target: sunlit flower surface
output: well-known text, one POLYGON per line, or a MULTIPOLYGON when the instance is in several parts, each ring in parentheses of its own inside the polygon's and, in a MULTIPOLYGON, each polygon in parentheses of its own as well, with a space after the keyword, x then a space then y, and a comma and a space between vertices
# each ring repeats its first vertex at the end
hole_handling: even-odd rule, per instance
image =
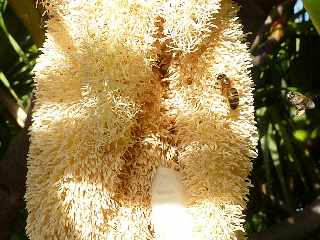
POLYGON ((252 90, 253 86, 250 76, 251 59, 246 46, 241 26, 236 17, 237 9, 230 0, 196 1, 154 0, 149 1, 97 0, 49 0, 44 2, 50 17, 47 24, 47 38, 35 69, 36 99, 31 130, 31 143, 28 164, 27 189, 26 197, 28 213, 27 232, 31 240, 56 239, 80 240, 121 239, 156 239, 155 231, 160 223, 152 221, 152 185, 155 175, 161 166, 179 172, 184 198, 182 204, 174 205, 170 215, 163 214, 178 229, 186 228, 186 237, 174 237, 178 239, 187 239, 191 235, 194 240, 240 239, 244 236, 242 211, 245 207, 250 184, 248 177, 251 167, 251 158, 256 157, 257 133, 255 127, 252 90), (224 95, 216 76, 224 72, 231 79, 232 87, 238 90, 239 104, 231 110, 228 96, 224 95), (186 222, 178 222, 184 215, 186 222))

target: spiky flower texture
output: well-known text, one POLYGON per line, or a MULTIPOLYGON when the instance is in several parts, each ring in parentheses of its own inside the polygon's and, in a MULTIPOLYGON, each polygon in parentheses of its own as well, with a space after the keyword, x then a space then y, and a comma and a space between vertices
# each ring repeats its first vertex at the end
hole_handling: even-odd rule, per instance
POLYGON ((27 232, 31 240, 56 239, 80 240, 113 239, 155 239, 154 227, 151 221, 151 189, 153 177, 161 166, 180 172, 186 197, 185 208, 191 222, 192 240, 202 240, 239 239, 244 237, 243 214, 250 184, 248 177, 251 167, 250 159, 256 156, 257 133, 255 127, 252 89, 253 85, 249 75, 251 63, 241 26, 236 18, 237 8, 230 0, 131 0, 50 0, 42 2, 51 16, 47 23, 47 39, 35 70, 36 99, 31 130, 31 142, 28 166, 26 201, 28 211, 27 232), (239 93, 239 106, 234 110, 230 108, 227 98, 222 94, 217 75, 225 73, 239 93))

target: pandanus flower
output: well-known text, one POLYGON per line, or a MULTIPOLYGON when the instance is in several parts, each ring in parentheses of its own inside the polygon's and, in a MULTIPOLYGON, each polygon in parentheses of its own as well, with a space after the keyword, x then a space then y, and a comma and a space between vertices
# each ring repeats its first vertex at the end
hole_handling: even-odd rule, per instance
POLYGON ((183 231, 186 238, 178 234, 176 239, 239 239, 244 236, 243 215, 250 187, 248 176, 252 167, 251 159, 256 157, 257 133, 255 125, 252 89, 253 85, 250 75, 251 60, 240 24, 236 16, 238 7, 229 0, 196 1, 168 0, 44 0, 44 5, 50 18, 47 23, 47 37, 35 70, 35 100, 28 167, 26 200, 28 209, 27 232, 31 240, 56 239, 150 239, 161 238, 161 222, 157 214, 164 210, 164 218, 174 225, 170 228, 183 231), (217 77, 224 74, 238 94, 230 95, 217 77), (158 207, 163 198, 173 212, 158 207), (230 108, 230 97, 237 98, 238 103, 230 108), (158 196, 167 191, 168 197, 158 196))

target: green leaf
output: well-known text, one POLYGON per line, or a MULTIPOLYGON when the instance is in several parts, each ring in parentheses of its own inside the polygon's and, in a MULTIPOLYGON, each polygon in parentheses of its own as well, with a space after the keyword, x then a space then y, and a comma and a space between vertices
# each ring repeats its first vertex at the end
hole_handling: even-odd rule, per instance
POLYGON ((320 1, 318 0, 304 0, 304 6, 307 11, 308 12, 313 23, 319 34, 320 32, 320 1))
POLYGON ((0 27, 8 39, 11 45, 16 52, 26 65, 28 65, 30 64, 28 58, 20 46, 10 33, 8 31, 5 24, 2 14, 0 12, 0 27))
POLYGON ((284 141, 285 148, 287 149, 288 157, 289 161, 293 162, 295 165, 296 170, 298 173, 302 182, 307 190, 308 188, 305 177, 304 176, 300 161, 296 155, 295 151, 290 138, 285 127, 282 125, 281 120, 280 114, 278 112, 275 108, 272 108, 271 113, 271 117, 272 119, 275 123, 275 129, 277 130, 284 141))
POLYGON ((3 85, 8 89, 11 94, 16 100, 20 105, 20 100, 19 98, 11 86, 10 83, 3 72, 0 71, 0 83, 1 81, 3 85))
POLYGON ((6 9, 7 5, 7 0, 0 0, 0 14, 4 13, 6 9))
POLYGON ((279 180, 282 191, 284 198, 285 201, 288 206, 291 206, 291 201, 287 187, 283 170, 277 144, 275 138, 274 133, 274 129, 273 125, 269 122, 267 139, 271 158, 273 162, 274 167, 275 167, 278 179, 279 180))
POLYGON ((302 129, 298 129, 294 131, 293 134, 295 138, 296 139, 301 142, 305 142, 307 139, 309 135, 308 131, 302 129))

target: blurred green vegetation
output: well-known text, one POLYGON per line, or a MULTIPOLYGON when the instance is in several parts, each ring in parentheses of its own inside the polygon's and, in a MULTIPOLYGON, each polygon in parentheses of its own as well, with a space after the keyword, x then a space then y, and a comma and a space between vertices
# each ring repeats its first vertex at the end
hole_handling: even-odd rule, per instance
MULTIPOLYGON (((15 109, 15 106, 26 111, 27 112, 33 87, 32 70, 36 62, 36 59, 39 54, 39 50, 35 45, 30 35, 23 24, 8 5, 7 0, 0 0, 0 96, 0 160, 3 155, 8 145, 13 138, 21 129, 10 109, 15 109)), ((12 226, 10 240, 19 240, 28 239, 25 232, 26 211, 23 207, 19 212, 15 222, 12 226)))
MULTIPOLYGON (((0 0, 0 80, 0 89, 2 94, 1 99, 6 98, 9 102, 8 104, 14 105, 15 104, 23 109, 27 109, 33 85, 32 74, 32 70, 36 62, 36 58, 39 54, 39 49, 35 46, 31 37, 25 28, 23 24, 9 7, 6 0, 0 0), (3 93, 7 93, 5 97, 3 93)), ((19 129, 12 115, 8 109, 10 106, 1 103, 0 104, 0 155, 1 157, 12 137, 16 135, 19 129)))
POLYGON ((302 211, 304 207, 319 195, 320 187, 320 123, 319 99, 320 91, 320 70, 319 66, 320 48, 320 38, 304 9, 294 14, 293 6, 289 11, 285 29, 285 35, 282 42, 270 52, 265 63, 254 68, 254 74, 256 86, 255 97, 256 119, 260 138, 259 145, 259 156, 254 163, 254 170, 252 174, 252 179, 254 187, 251 191, 250 200, 247 211, 247 220, 246 225, 248 234, 265 230, 272 225, 282 221, 296 212, 302 211), (315 107, 311 109, 305 106, 305 113, 300 116, 296 114, 296 106, 289 101, 287 95, 289 91, 302 93, 315 103, 315 107))
MULTIPOLYGON (((319 108, 320 82, 320 69, 319 65, 320 47, 320 38, 304 10, 294 13, 293 7, 289 11, 289 16, 286 23, 285 35, 281 43, 270 52, 265 63, 254 68, 253 74, 256 85, 255 97, 256 117, 260 137, 259 146, 259 156, 254 162, 254 168, 251 178, 254 186, 251 190, 250 200, 248 205, 246 227, 248 234, 265 230, 272 225, 289 217, 294 213, 300 211, 319 195, 320 189, 320 147, 320 113, 319 108), (296 116, 296 108, 287 98, 288 91, 303 93, 313 99, 316 107, 311 109, 306 109, 306 113, 301 116, 296 116)), ((0 0, 0 90, 4 91, 12 103, 27 111, 33 86, 32 73, 39 51, 23 24, 4 0, 0 0)), ((20 128, 6 106, 0 102, 0 157, 2 157, 10 141, 18 132, 20 128)), ((24 231, 26 215, 26 210, 22 208, 16 221, 12 228, 11 240, 18 240, 27 239, 24 231)), ((267 40, 268 31, 264 35, 267 40)))
POLYGON ((318 31, 319 33, 320 31, 320 1, 316 0, 304 0, 304 5, 308 12, 314 25, 318 31))

